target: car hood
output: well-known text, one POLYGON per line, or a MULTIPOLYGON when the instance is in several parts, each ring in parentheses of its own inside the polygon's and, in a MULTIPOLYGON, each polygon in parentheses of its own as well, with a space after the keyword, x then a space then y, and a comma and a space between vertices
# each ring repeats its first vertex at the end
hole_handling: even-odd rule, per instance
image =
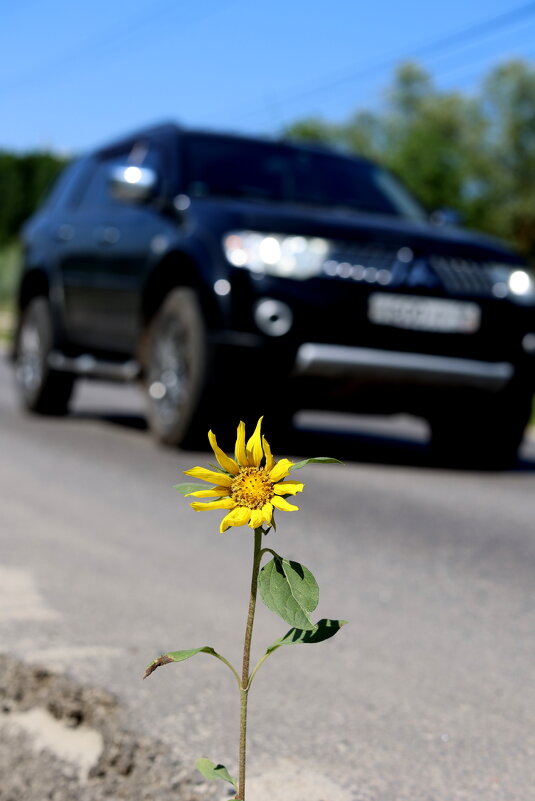
POLYGON ((222 235, 231 230, 255 230, 263 232, 322 237, 342 242, 354 242, 385 245, 394 248, 406 246, 411 248, 416 256, 427 254, 441 254, 481 260, 496 260, 514 264, 525 264, 524 260, 500 240, 472 231, 454 226, 438 225, 425 221, 413 221, 398 217, 359 212, 344 209, 307 206, 298 204, 233 200, 226 198, 204 198, 192 200, 191 212, 200 224, 205 220, 212 233, 218 232, 222 235))

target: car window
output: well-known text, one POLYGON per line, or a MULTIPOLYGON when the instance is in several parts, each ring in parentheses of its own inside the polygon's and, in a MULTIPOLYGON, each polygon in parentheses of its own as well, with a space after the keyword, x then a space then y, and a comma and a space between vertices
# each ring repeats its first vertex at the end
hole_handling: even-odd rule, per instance
POLYGON ((267 142, 212 135, 197 134, 183 136, 183 166, 186 191, 193 196, 208 196, 241 197, 259 200, 286 201, 304 204, 331 207, 341 207, 352 210, 424 220, 425 214, 406 189, 381 168, 367 160, 303 148, 280 142, 267 142))
POLYGON ((45 206, 50 210, 62 210, 74 207, 77 204, 90 176, 90 164, 88 158, 82 158, 73 162, 63 170, 53 187, 45 202, 45 206))

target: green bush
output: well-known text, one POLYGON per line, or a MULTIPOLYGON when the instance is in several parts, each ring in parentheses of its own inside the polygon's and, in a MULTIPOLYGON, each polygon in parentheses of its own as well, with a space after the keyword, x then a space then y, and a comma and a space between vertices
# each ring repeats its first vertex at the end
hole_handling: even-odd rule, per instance
POLYGON ((9 311, 14 308, 15 296, 21 261, 21 247, 16 243, 0 248, 0 311, 9 311))
POLYGON ((0 244, 4 246, 13 242, 25 220, 32 214, 67 161, 52 154, 46 153, 35 153, 17 154, 0 150, 0 244))

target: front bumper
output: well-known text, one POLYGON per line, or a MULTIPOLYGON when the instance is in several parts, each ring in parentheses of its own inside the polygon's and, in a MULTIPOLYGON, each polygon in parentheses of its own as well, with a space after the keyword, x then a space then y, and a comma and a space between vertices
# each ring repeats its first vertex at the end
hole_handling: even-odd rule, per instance
POLYGON ((514 378, 515 368, 510 362, 489 362, 471 359, 347 346, 313 343, 303 343, 297 350, 293 374, 298 377, 310 377, 336 381, 353 380, 378 381, 386 383, 398 383, 445 387, 461 386, 498 391, 514 378))

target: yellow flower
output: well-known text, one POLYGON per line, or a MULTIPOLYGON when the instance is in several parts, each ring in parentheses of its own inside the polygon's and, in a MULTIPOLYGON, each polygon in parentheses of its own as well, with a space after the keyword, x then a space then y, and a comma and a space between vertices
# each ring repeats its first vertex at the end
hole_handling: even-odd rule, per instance
POLYGON ((242 526, 247 524, 253 529, 258 528, 264 524, 271 525, 275 508, 281 511, 296 511, 298 507, 287 502, 283 496, 293 495, 303 490, 303 484, 292 480, 283 481, 288 475, 293 463, 286 459, 282 459, 276 464, 266 439, 261 435, 262 416, 258 422, 254 432, 247 442, 245 438, 245 425, 242 421, 238 426, 234 458, 228 457, 217 444, 215 435, 210 430, 208 437, 218 463, 224 472, 197 467, 184 471, 186 475, 214 484, 213 488, 187 493, 195 498, 212 498, 217 499, 206 502, 192 502, 191 506, 196 511, 219 509, 229 511, 221 522, 220 531, 224 533, 230 526, 242 526))

